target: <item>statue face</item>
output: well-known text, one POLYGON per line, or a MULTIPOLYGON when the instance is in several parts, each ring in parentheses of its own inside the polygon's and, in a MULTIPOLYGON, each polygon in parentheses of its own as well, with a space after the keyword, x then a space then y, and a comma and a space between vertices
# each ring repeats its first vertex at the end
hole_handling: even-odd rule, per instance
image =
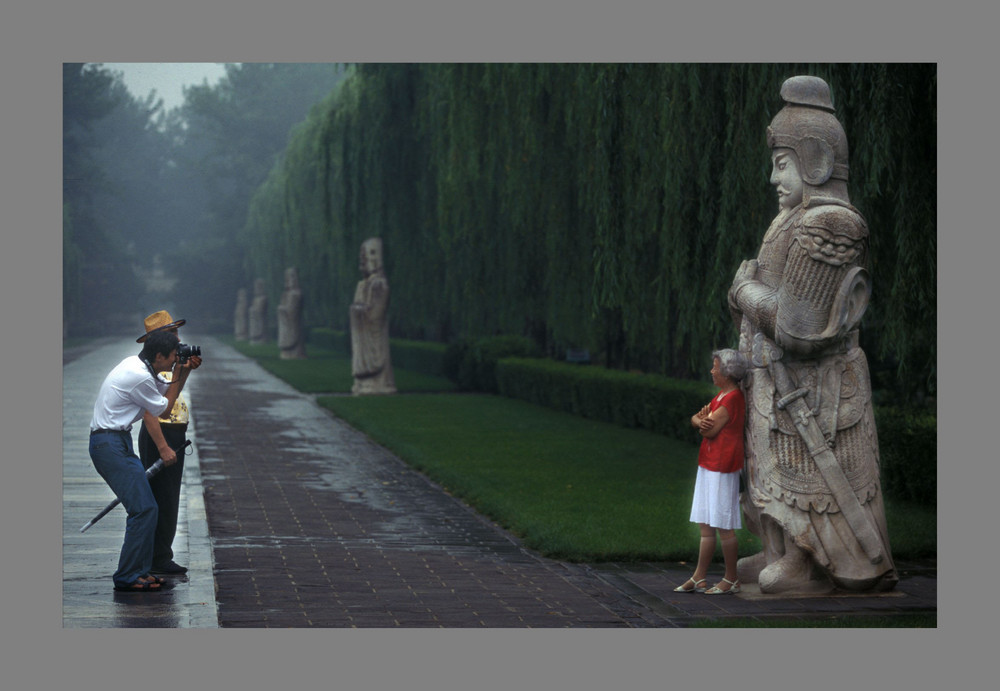
POLYGON ((799 171, 797 157, 792 149, 786 148, 777 148, 772 150, 772 162, 773 166, 770 181, 776 188, 780 208, 785 209, 793 208, 802 202, 803 194, 803 182, 799 171))
POLYGON ((359 260, 359 267, 363 274, 369 275, 378 271, 381 267, 381 259, 380 250, 378 244, 374 242, 364 242, 361 247, 359 260))

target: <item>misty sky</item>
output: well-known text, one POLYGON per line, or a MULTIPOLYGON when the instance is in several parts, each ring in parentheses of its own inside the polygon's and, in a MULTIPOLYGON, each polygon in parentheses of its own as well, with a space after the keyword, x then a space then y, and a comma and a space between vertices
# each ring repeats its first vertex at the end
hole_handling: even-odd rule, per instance
POLYGON ((222 63, 203 62, 205 63, 102 63, 107 69, 122 73, 125 85, 133 95, 144 100, 151 90, 156 90, 158 97, 163 99, 165 110, 170 110, 183 104, 183 87, 202 83, 206 78, 212 86, 226 73, 222 63))

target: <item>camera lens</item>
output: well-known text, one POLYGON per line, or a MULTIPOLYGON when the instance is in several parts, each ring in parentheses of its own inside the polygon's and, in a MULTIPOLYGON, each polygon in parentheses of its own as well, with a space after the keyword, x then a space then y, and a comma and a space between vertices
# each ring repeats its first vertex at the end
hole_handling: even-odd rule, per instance
POLYGON ((182 363, 186 362, 188 358, 194 356, 201 357, 201 350, 200 346, 196 346, 180 343, 177 345, 177 354, 178 360, 182 363))

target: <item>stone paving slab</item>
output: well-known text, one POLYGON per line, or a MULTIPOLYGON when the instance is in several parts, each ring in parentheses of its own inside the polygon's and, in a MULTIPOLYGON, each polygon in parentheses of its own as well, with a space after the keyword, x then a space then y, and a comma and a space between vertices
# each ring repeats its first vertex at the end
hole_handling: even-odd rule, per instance
MULTIPOLYGON (((895 590, 887 593, 856 594, 840 593, 819 597, 762 594, 756 584, 743 584, 739 595, 708 596, 673 592, 672 588, 689 576, 693 567, 676 564, 614 564, 594 566, 595 573, 610 583, 616 584, 635 599, 645 602, 676 626, 687 626, 696 620, 730 618, 749 618, 761 621, 777 619, 799 619, 829 616, 890 616, 937 611, 937 567, 930 561, 915 563, 896 561, 902 580, 895 590)), ((709 583, 720 580, 724 572, 720 563, 709 574, 709 583)))
MULTIPOLYGON (((672 588, 686 579, 692 567, 685 564, 569 564, 541 558, 376 443, 216 339, 188 336, 185 341, 202 344, 206 362, 187 383, 195 430, 195 462, 185 466, 183 545, 178 560, 187 557, 193 569, 177 589, 125 606, 110 596, 110 574, 114 569, 123 529, 107 517, 79 540, 73 532, 107 501, 90 497, 108 491, 90 464, 85 442, 66 413, 64 501, 74 516, 64 518, 64 626, 218 626, 226 628, 614 628, 685 627, 700 619, 730 617, 768 618, 936 612, 936 568, 932 562, 900 566, 902 579, 895 593, 825 598, 783 598, 758 594, 752 584, 734 596, 709 597, 672 593, 672 588), (201 607, 206 593, 215 593, 215 602, 201 607), (91 574, 100 570, 99 588, 91 574)), ((106 346, 65 366, 67 412, 78 397, 88 399, 85 426, 100 379, 120 357, 114 347, 106 346), (74 383, 90 369, 98 370, 87 382, 74 383)))

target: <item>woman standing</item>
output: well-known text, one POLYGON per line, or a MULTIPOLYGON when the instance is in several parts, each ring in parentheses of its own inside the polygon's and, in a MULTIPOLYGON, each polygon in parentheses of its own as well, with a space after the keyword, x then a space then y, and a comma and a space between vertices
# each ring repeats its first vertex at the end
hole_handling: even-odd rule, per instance
POLYGON ((703 438, 699 452, 699 462, 690 520, 699 524, 701 534, 697 567, 691 578, 673 590, 677 592, 701 592, 712 595, 740 592, 740 585, 737 575, 738 544, 735 529, 742 528, 739 504, 739 478, 744 458, 744 436, 745 400, 737 382, 744 377, 747 367, 746 357, 736 350, 724 349, 713 353, 712 380, 721 392, 691 418, 692 426, 698 429, 703 438), (716 585, 706 590, 706 574, 716 548, 716 532, 718 532, 725 562, 725 577, 716 585))

